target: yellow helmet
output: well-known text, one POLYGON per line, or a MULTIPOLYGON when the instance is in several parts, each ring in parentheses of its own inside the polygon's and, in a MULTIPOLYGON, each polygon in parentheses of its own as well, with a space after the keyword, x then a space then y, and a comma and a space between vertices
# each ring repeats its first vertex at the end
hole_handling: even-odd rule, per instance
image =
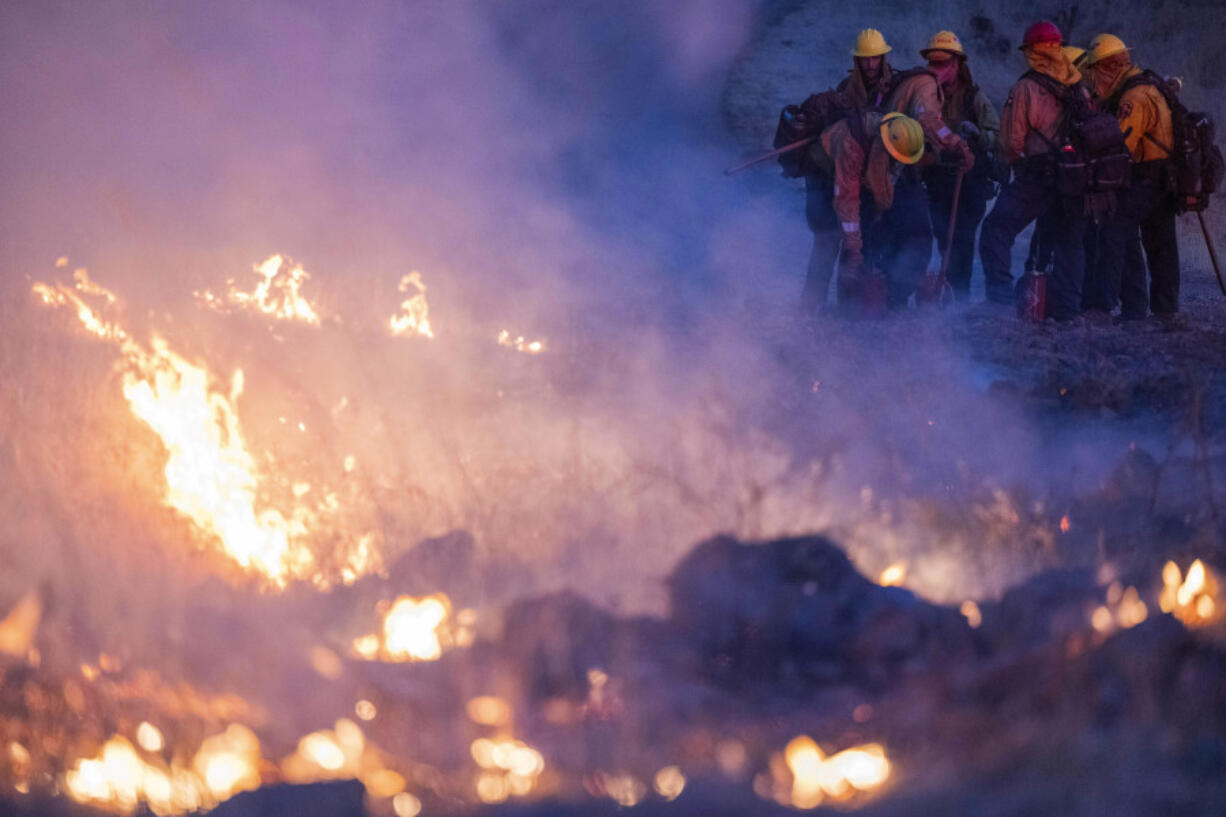
POLYGON ((959 39, 954 32, 945 30, 939 32, 932 37, 927 47, 920 50, 921 57, 928 61, 931 52, 940 51, 965 58, 965 52, 959 39))
POLYGON ((924 135, 921 125, 914 119, 898 112, 894 112, 885 115, 881 122, 879 131, 882 142, 891 156, 903 164, 912 165, 921 160, 925 148, 924 135))
POLYGON ((1094 37, 1089 44, 1088 55, 1084 60, 1087 65, 1091 65, 1099 61, 1118 54, 1127 52, 1128 48, 1120 38, 1111 34, 1103 33, 1094 37))
POLYGON ((1069 61, 1076 66, 1082 62, 1087 53, 1085 49, 1074 46, 1063 46, 1062 51, 1069 61))
POLYGON ((872 57, 884 55, 893 49, 886 42, 882 33, 878 29, 863 29, 857 37, 852 55, 856 57, 872 57))

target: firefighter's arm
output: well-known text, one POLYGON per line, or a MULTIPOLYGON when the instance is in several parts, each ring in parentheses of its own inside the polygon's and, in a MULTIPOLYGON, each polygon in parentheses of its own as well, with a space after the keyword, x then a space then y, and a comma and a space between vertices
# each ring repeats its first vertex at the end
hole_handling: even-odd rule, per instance
POLYGON ((1000 123, 999 147, 1002 159, 1008 164, 1012 165, 1020 159, 1024 153, 1026 136, 1030 128, 1029 123, 1030 94, 1026 82, 1017 84, 1010 93, 1002 112, 1000 123))
POLYGON ((856 259, 861 258, 863 245, 860 223, 861 201, 861 186, 865 157, 858 143, 848 135, 833 145, 834 173, 834 187, 833 208, 839 220, 843 234, 845 252, 856 259))
POLYGON ((1155 95, 1158 93, 1148 86, 1130 89, 1121 99, 1118 116, 1121 129, 1125 134, 1125 142, 1129 153, 1135 157, 1140 154, 1139 148, 1145 134, 1156 129, 1159 119, 1157 107, 1150 91, 1155 95))
POLYGON ((969 170, 974 161, 973 154, 965 140, 950 129, 946 123, 942 114, 942 103, 938 84, 934 78, 924 78, 928 81, 921 81, 917 83, 911 106, 915 118, 919 121, 927 139, 942 151, 958 154, 965 168, 969 170))
POLYGON ((1001 120, 994 106, 982 91, 975 93, 974 104, 974 111, 977 125, 982 135, 983 146, 990 149, 996 145, 1001 129, 1001 120))

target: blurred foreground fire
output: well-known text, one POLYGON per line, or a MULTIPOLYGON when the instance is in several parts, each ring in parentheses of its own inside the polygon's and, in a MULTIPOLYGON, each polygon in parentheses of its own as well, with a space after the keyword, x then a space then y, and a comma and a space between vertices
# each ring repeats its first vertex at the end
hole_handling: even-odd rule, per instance
POLYGON ((1199 558, 1190 565, 1185 577, 1176 563, 1172 561, 1166 563, 1162 575, 1164 585, 1159 602, 1160 609, 1175 616, 1188 627, 1198 627, 1209 623, 1218 617, 1218 581, 1199 558))
POLYGON ((825 755, 817 743, 807 736, 801 735, 790 741, 781 755, 777 753, 771 758, 770 773, 761 775, 755 780, 755 790, 763 797, 797 809, 814 809, 827 800, 844 803, 879 789, 889 778, 891 768, 884 749, 880 744, 873 743, 851 748, 830 756, 825 755))
POLYGON ((472 643, 475 612, 469 609, 461 610, 453 626, 451 619, 451 603, 446 594, 437 593, 421 598, 402 596, 386 607, 380 633, 361 636, 353 641, 354 651, 363 659, 395 662, 410 661, 432 661, 438 659, 446 649, 455 646, 468 646, 472 643))

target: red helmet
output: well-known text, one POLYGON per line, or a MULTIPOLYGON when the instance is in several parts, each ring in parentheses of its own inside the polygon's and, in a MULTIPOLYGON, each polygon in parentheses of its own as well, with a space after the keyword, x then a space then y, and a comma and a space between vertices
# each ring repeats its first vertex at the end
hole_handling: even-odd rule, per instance
POLYGON ((1060 30, 1052 21, 1039 21, 1027 28, 1024 35, 1022 44, 1018 50, 1024 50, 1040 43, 1053 43, 1060 44, 1063 40, 1060 30))

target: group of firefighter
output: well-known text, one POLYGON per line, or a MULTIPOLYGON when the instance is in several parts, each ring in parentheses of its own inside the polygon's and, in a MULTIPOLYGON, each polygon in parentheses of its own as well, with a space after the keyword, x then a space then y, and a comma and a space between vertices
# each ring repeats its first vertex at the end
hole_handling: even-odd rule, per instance
POLYGON ((1030 307, 1033 319, 1107 324, 1153 317, 1172 323, 1179 309, 1180 265, 1176 234, 1177 198, 1169 182, 1174 136, 1168 90, 1157 87, 1158 77, 1132 63, 1129 49, 1116 35, 1100 34, 1084 49, 1066 46, 1057 25, 1043 20, 1027 28, 1020 47, 1030 68, 1013 87, 1000 115, 972 79, 966 51, 954 32, 939 31, 920 52, 926 65, 902 72, 889 65, 890 48, 881 32, 866 28, 855 41, 851 74, 835 89, 784 109, 775 146, 801 135, 804 146, 779 157, 786 173, 806 179, 806 219, 815 236, 802 297, 804 311, 811 316, 831 308, 830 277, 838 269, 836 289, 840 311, 874 301, 883 309, 905 308, 911 300, 941 298, 934 285, 962 301, 969 296, 977 233, 988 302, 1030 307), (1123 164, 1112 171, 1106 157, 1096 172, 1123 176, 1104 192, 1065 178, 1078 167, 1061 154, 1070 151, 1069 123, 1092 112, 1112 126, 1123 164), (1035 222, 1026 275, 1015 283, 1011 270, 1012 248, 1019 233, 1035 222), (928 270, 934 234, 944 255, 940 279, 928 270), (1032 283, 1036 271, 1045 277, 1037 296, 1032 283))

